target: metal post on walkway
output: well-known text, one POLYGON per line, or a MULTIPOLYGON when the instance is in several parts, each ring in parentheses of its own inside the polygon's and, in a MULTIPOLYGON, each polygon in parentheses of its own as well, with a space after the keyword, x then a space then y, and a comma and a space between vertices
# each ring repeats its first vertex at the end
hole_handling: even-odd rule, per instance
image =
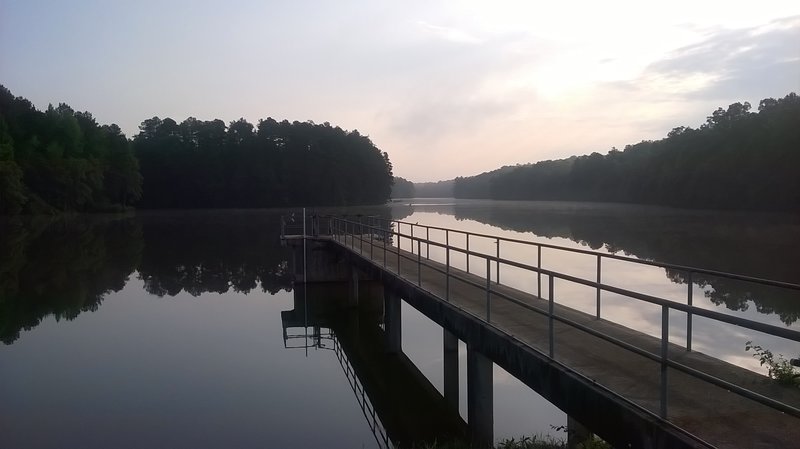
POLYGON ((397 273, 399 277, 401 274, 401 267, 400 246, 400 230, 399 221, 397 224, 397 231, 396 236, 397 234, 397 273))
POLYGON ((413 242, 414 242, 413 237, 414 239, 414 224, 411 224, 410 227, 410 236, 411 234, 410 241, 410 246, 411 246, 410 250, 412 254, 414 253, 413 242))
POLYGON ((669 333, 669 307, 665 304, 662 308, 662 325, 661 348, 661 370, 660 375, 661 379, 660 410, 660 414, 662 418, 667 418, 667 413, 668 389, 667 372, 669 333))
POLYGON ((446 264, 446 301, 450 302, 450 293, 449 295, 450 290, 449 285, 450 287, 450 258, 449 235, 449 231, 445 229, 445 236, 446 264))
POLYGON ((549 332, 549 356, 554 359, 554 317, 553 319, 554 311, 554 281, 553 276, 551 273, 549 276, 549 299, 548 310, 549 332))
POLYGON ((421 286, 421 240, 417 240, 417 248, 418 276, 418 286, 421 286))
POLYGON ((539 271, 537 271, 537 295, 540 299, 541 297, 541 253, 542 249, 541 245, 537 245, 537 267, 539 271))
POLYGON ((601 255, 597 255, 596 273, 597 277, 596 276, 597 281, 596 281, 598 285, 596 289, 596 319, 600 320, 601 316, 601 289, 599 284, 601 283, 601 255))
POLYGON ((496 252, 497 261, 496 266, 496 282, 499 286, 500 280, 500 276, 499 278, 500 270, 500 240, 498 237, 496 240, 496 247, 497 245, 496 252))
POLYGON ((466 270, 468 274, 470 270, 469 265, 470 260, 469 247, 469 240, 470 234, 466 233, 466 260, 466 270))
POLYGON ((487 256, 486 261, 486 312, 487 322, 490 322, 491 301, 491 278, 490 267, 491 265, 490 260, 487 256))
POLYGON ((430 247, 430 227, 426 226, 426 259, 430 260, 430 253, 429 255, 430 247))
MULTIPOLYGON (((687 325, 686 350, 691 352, 692 342, 692 312, 688 310, 687 315, 687 325)), ((687 305, 691 307, 693 304, 693 272, 689 270, 688 274, 688 278, 687 305)))

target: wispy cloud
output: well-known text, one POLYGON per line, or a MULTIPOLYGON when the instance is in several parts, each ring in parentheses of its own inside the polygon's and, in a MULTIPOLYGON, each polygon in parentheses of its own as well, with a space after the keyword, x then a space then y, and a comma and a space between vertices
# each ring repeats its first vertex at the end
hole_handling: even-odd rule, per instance
POLYGON ((484 42, 484 40, 462 30, 455 28, 441 26, 432 24, 422 21, 418 21, 417 25, 430 34, 432 34, 442 39, 453 42, 467 44, 480 44, 484 42))
POLYGON ((797 46, 800 41, 800 15, 776 20, 762 26, 742 29, 722 30, 711 35, 705 40, 676 50, 665 58, 650 65, 643 76, 643 82, 655 81, 666 86, 671 86, 673 93, 681 95, 697 95, 713 98, 735 98, 758 96, 778 85, 800 87, 800 51, 797 46))

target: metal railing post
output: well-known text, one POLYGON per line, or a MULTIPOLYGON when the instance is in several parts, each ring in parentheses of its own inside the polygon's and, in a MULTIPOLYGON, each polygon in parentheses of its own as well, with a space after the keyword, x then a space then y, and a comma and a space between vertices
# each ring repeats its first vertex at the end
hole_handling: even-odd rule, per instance
POLYGON ((500 271, 500 240, 501 239, 497 238, 496 243, 497 248, 496 249, 497 264, 496 265, 496 282, 499 286, 500 282, 500 275, 499 277, 500 271))
POLYGON ((601 289, 599 284, 601 283, 601 255, 597 254, 597 264, 596 268, 597 272, 597 283, 598 285, 596 291, 596 319, 599 320, 601 316, 601 289))
POLYGON ((411 224, 410 227, 410 236, 411 234, 410 241, 410 246, 411 246, 410 250, 413 255, 414 253, 413 243, 414 241, 414 224, 411 224))
POLYGON ((660 400, 660 413, 662 418, 667 418, 667 382, 668 354, 669 332, 669 307, 665 304, 662 308, 662 325, 661 348, 661 358, 660 379, 661 383, 660 400))
POLYGON ((490 322, 491 298, 491 283, 490 260, 487 256, 486 261, 486 312, 487 322, 490 322))
POLYGON ((541 253, 542 249, 541 245, 537 245, 537 267, 539 271, 537 273, 537 296, 541 299, 541 264, 541 253))
POLYGON ((426 259, 430 260, 430 253, 429 255, 430 245, 430 227, 426 226, 426 259))
POLYGON ((418 276, 418 286, 421 286, 421 240, 417 240, 417 248, 418 276))
POLYGON ((363 217, 359 217, 359 235, 360 247, 359 245, 360 250, 360 254, 364 255, 363 254, 363 246, 364 240, 363 235, 364 237, 363 226, 363 217))
POLYGON ((382 228, 383 240, 383 265, 385 269, 386 267, 387 255, 387 246, 388 234, 385 229, 384 231, 382 228))
POLYGON ((466 232, 466 270, 468 274, 470 270, 469 265, 470 260, 469 247, 469 240, 470 234, 466 232))
MULTIPOLYGON (((692 324, 693 318, 692 313, 690 310, 687 314, 686 349, 687 351, 691 351, 692 345, 692 324)), ((688 275, 688 282, 687 301, 687 305, 691 307, 693 304, 693 272, 689 270, 688 275)))
POLYGON ((397 273, 399 277, 401 274, 401 266, 400 245, 400 226, 398 221, 397 226, 397 273))
POLYGON ((446 264, 446 301, 449 302, 450 298, 450 258, 449 235, 449 230, 445 230, 445 236, 446 264))
POLYGON ((549 276, 549 300, 548 309, 549 343, 549 357, 554 358, 554 292, 554 281, 553 276, 551 273, 549 276))

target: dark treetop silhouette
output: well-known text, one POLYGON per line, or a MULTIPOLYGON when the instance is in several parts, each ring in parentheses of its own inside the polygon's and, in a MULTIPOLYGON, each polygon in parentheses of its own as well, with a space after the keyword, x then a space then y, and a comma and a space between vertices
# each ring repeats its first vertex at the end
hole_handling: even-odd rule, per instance
POLYGON ((191 117, 179 124, 170 118, 145 120, 133 140, 129 142, 116 125, 98 125, 89 112, 76 112, 64 103, 40 112, 27 99, 13 96, 9 90, 0 85, 0 214, 122 210, 132 203, 145 208, 246 208, 288 206, 332 206, 382 204, 389 198, 393 180, 391 164, 387 153, 380 151, 367 136, 324 123, 276 121, 271 118, 260 120, 256 127, 242 119, 226 124, 220 120, 202 121, 191 117))
POLYGON ((511 200, 568 200, 642 203, 694 208, 709 208, 800 211, 800 97, 792 93, 781 99, 766 98, 760 102, 757 113, 750 113, 750 103, 733 103, 726 109, 718 108, 700 128, 676 127, 664 139, 628 145, 621 151, 613 149, 605 155, 594 153, 590 155, 504 168, 471 177, 455 178, 453 195, 458 198, 485 198, 511 200))
POLYGON ((171 119, 152 118, 144 121, 140 127, 141 131, 133 140, 134 151, 140 161, 144 179, 142 208, 200 208, 306 206, 381 204, 388 199, 392 183, 392 167, 387 153, 383 153, 365 136, 356 131, 348 132, 327 123, 319 125, 309 122, 277 122, 270 118, 259 121, 256 127, 242 119, 231 123, 227 128, 221 120, 205 121, 190 118, 179 124, 171 119))
POLYGON ((14 97, 9 90, 0 85, 0 214, 21 212, 42 213, 71 210, 83 211, 121 209, 141 197, 141 174, 128 142, 117 125, 98 125, 89 112, 76 112, 63 102, 56 107, 50 105, 45 112, 37 111, 31 102, 21 97, 14 97))

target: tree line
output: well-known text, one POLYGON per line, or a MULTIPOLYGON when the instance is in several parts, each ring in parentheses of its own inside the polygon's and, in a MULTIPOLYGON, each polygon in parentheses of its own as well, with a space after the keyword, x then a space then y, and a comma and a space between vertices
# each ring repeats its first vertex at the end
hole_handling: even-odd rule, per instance
POLYGON ((614 148, 604 155, 598 153, 499 169, 471 177, 455 178, 453 195, 458 198, 482 198, 512 200, 562 200, 640 203, 692 208, 708 208, 800 211, 800 97, 791 93, 782 99, 764 99, 759 104, 757 113, 750 112, 750 103, 737 103, 715 110, 699 128, 675 127, 664 139, 628 145, 621 151, 614 148))
POLYGON ((144 121, 132 142, 135 153, 139 160, 144 181, 141 206, 147 208, 235 208, 298 206, 336 206, 383 203, 389 198, 393 177, 388 154, 379 150, 368 137, 355 130, 349 132, 326 123, 276 121, 270 117, 254 125, 241 118, 227 126, 221 120, 205 121, 189 118, 179 124, 170 118, 162 119, 156 117, 144 121))
POLYGON ((178 124, 174 119, 156 117, 142 121, 138 135, 128 140, 117 125, 99 125, 89 112, 77 112, 64 103, 39 112, 28 99, 14 96, 5 86, 0 86, 0 214, 108 211, 123 210, 132 205, 144 208, 238 208, 300 206, 340 206, 384 203, 389 197, 393 183, 392 166, 387 153, 381 152, 367 136, 324 123, 276 121, 270 117, 254 125, 242 119, 226 124, 220 120, 201 121, 191 117, 178 124))
POLYGON ((70 210, 81 211, 119 209, 141 198, 141 178, 137 161, 125 136, 117 125, 99 125, 89 112, 77 112, 62 102, 56 108, 51 105, 44 111, 38 111, 31 102, 21 97, 14 97, 8 89, 0 84, 0 213, 15 214, 20 212, 45 213, 70 210))
POLYGON ((391 198, 412 198, 416 196, 415 184, 401 177, 394 177, 394 180, 391 192, 391 198))

